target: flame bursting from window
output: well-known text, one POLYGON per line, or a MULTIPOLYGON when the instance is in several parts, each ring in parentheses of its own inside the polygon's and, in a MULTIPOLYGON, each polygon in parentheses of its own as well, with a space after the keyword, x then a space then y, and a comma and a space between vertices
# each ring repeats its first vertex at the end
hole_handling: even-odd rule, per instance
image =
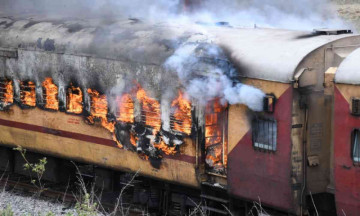
POLYGON ((4 105, 8 105, 13 103, 13 92, 14 94, 13 88, 13 84, 12 86, 13 81, 11 80, 6 80, 1 82, 0 83, 0 98, 4 105))
POLYGON ((45 103, 45 108, 54 110, 58 110, 59 105, 58 96, 58 88, 53 82, 52 78, 46 78, 42 85, 44 89, 45 103))
POLYGON ((171 117, 171 123, 173 130, 185 133, 185 134, 190 135, 191 131, 192 122, 191 113, 191 102, 187 99, 185 98, 183 93, 179 90, 179 96, 173 101, 171 105, 174 109, 173 113, 171 117))
POLYGON ((220 166, 226 166, 227 162, 227 143, 224 137, 225 129, 225 111, 226 106, 221 105, 220 101, 217 99, 212 101, 208 104, 206 108, 205 121, 205 146, 207 153, 206 158, 208 166, 209 164, 211 167, 220 166))
POLYGON ((67 112, 71 113, 78 114, 82 113, 83 109, 83 94, 80 88, 81 87, 75 87, 71 84, 69 88, 68 87, 67 102, 67 106, 66 108, 67 112))
POLYGON ((141 116, 143 121, 145 125, 151 126, 154 130, 154 133, 160 130, 161 126, 160 105, 160 103, 156 100, 147 96, 147 95, 144 89, 139 86, 139 88, 136 95, 137 99, 141 102, 142 106, 142 111, 141 116))
POLYGON ((91 114, 88 118, 90 122, 94 122, 94 118, 97 118, 101 120, 101 123, 103 127, 107 129, 111 132, 114 132, 115 128, 115 122, 108 122, 107 118, 108 108, 108 104, 106 95, 100 95, 100 93, 95 90, 89 89, 87 91, 91 98, 91 111, 90 109, 91 114))
POLYGON ((20 85, 20 99, 22 103, 23 104, 29 106, 36 106, 36 98, 35 87, 35 83, 31 81, 26 81, 28 82, 21 82, 20 85))
POLYGON ((134 102, 130 94, 124 94, 121 96, 117 96, 117 99, 116 99, 118 107, 117 116, 117 120, 124 122, 131 123, 135 122, 134 121, 134 102))
MULTIPOLYGON (((143 124, 152 128, 153 135, 158 136, 160 132, 161 124, 161 108, 160 104, 156 99, 149 97, 146 91, 138 84, 136 92, 136 99, 141 105, 141 120, 143 124)), ((170 119, 171 129, 189 135, 191 134, 192 119, 191 112, 192 110, 191 103, 180 90, 177 98, 172 101, 171 106, 171 114, 170 119)), ((113 138, 117 143, 120 148, 124 146, 116 140, 115 129, 115 122, 108 122, 108 103, 106 95, 101 95, 98 91, 91 89, 87 89, 90 99, 90 115, 87 119, 94 124, 96 119, 101 120, 101 125, 113 133, 113 138)), ((134 123, 134 101, 133 94, 127 93, 116 97, 117 107, 117 112, 116 119, 123 122, 134 123)), ((70 113, 79 114, 83 113, 83 93, 80 87, 76 87, 71 83, 67 90, 66 111, 70 113)), ((59 110, 59 102, 58 98, 59 90, 51 78, 46 78, 42 84, 45 103, 45 108, 55 110, 59 110)), ((34 82, 29 81, 25 82, 20 82, 20 98, 22 103, 29 106, 36 106, 36 87, 34 82)), ((1 91, 0 96, 3 102, 9 103, 13 103, 13 81, 6 81, 0 82, 1 91)), ((158 141, 152 141, 153 146, 169 156, 177 153, 176 146, 168 146, 161 137, 158 141)), ((220 140, 216 136, 215 141, 212 137, 212 131, 207 127, 207 144, 215 143, 220 140)), ((136 147, 138 139, 136 134, 130 133, 130 143, 136 147)), ((217 121, 213 114, 209 114, 206 118, 208 123, 216 123, 217 121)), ((217 136, 221 137, 221 135, 216 132, 217 136)), ((215 128, 214 131, 222 131, 215 128)))

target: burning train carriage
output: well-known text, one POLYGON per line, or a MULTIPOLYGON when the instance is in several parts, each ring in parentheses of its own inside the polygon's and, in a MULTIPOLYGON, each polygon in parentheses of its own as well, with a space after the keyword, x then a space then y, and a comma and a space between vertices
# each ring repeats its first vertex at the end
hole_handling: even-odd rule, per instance
POLYGON ((334 183, 336 206, 338 214, 355 215, 360 215, 360 200, 358 195, 360 191, 359 178, 359 156, 360 152, 359 147, 359 129, 360 125, 359 116, 359 76, 359 70, 360 51, 358 48, 348 56, 338 68, 333 68, 329 73, 335 84, 331 86, 334 96, 333 119, 334 132, 333 137, 333 151, 332 165, 334 172, 334 183))
MULTIPOLYGON (((10 146, 19 145, 31 150, 121 170, 134 171, 140 170, 143 175, 201 189, 204 184, 216 185, 232 197, 256 200, 260 198, 262 203, 299 215, 305 206, 305 197, 310 190, 314 195, 326 192, 331 185, 330 156, 328 137, 331 112, 328 108, 329 96, 323 85, 324 73, 329 67, 337 67, 344 58, 359 45, 359 36, 349 37, 345 35, 316 35, 306 32, 266 29, 244 29, 206 26, 206 31, 214 37, 212 44, 224 50, 230 60, 223 56, 211 57, 202 48, 196 53, 202 61, 196 61, 196 77, 206 77, 207 68, 222 66, 235 85, 240 82, 260 89, 267 95, 259 94, 263 104, 263 110, 252 111, 243 104, 226 103, 220 98, 214 98, 206 104, 199 103, 188 95, 175 72, 164 67, 164 63, 185 40, 191 43, 203 43, 203 34, 193 30, 186 32, 170 25, 148 25, 138 20, 128 20, 109 24, 66 21, 62 22, 17 20, 3 18, 0 27, 1 49, 0 73, 2 78, 0 82, 0 115, 1 143, 10 146), (71 26, 75 24, 79 24, 75 32, 71 26), (21 106, 10 106, 15 103, 21 106)), ((240 90, 242 102, 251 105, 250 93, 240 90)))
MULTIPOLYGON (((81 42, 71 44, 75 47, 64 47, 70 45, 54 25, 51 32, 57 32, 62 39, 55 42, 51 39, 43 40, 38 37, 37 44, 33 44, 31 37, 35 35, 38 28, 54 24, 47 22, 40 22, 31 26, 17 26, 25 22, 12 20, 13 27, 3 26, 0 34, 3 40, 10 36, 10 29, 22 34, 20 41, 7 40, 7 48, 21 42, 23 49, 2 48, 1 75, 1 108, 3 117, 2 142, 6 145, 21 145, 31 150, 68 158, 118 169, 136 171, 140 169, 142 174, 157 178, 193 186, 199 186, 195 172, 195 166, 198 153, 195 144, 197 119, 195 106, 185 94, 177 80, 160 66, 160 62, 171 54, 168 44, 172 41, 160 42, 151 52, 159 52, 155 59, 154 55, 144 55, 143 50, 139 54, 136 62, 115 56, 108 58, 109 52, 103 52, 106 44, 96 51, 97 55, 91 55, 98 41, 95 36, 88 33, 94 30, 87 26, 80 34, 81 42), (87 41, 89 37, 97 42, 91 48, 76 47, 87 41), (166 96, 161 93, 165 91, 160 83, 168 83, 166 96), (97 149, 101 149, 102 154, 94 154, 97 149), (25 142, 17 139, 27 137, 25 142), (82 51, 82 55, 73 53, 82 51), (47 145, 50 139, 53 145, 47 145), (180 168, 183 174, 176 172, 180 168), (12 106, 15 102, 18 106, 12 106)), ((134 21, 123 22, 123 29, 131 27, 134 21)), ((143 46, 152 49, 152 45, 143 40, 143 46)), ((130 39, 137 40, 139 36, 130 39)), ((67 34, 74 35, 73 31, 67 34)))

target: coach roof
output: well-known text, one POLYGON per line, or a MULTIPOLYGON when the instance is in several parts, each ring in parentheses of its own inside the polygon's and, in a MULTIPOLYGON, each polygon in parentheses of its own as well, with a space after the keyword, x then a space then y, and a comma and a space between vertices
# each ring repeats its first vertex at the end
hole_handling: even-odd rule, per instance
POLYGON ((149 24, 137 19, 132 19, 116 21, 96 20, 70 20, 16 19, 4 17, 0 19, 0 47, 9 48, 17 48, 78 55, 93 56, 99 58, 106 58, 123 61, 131 61, 144 64, 161 65, 171 56, 179 45, 190 40, 195 42, 197 37, 208 37, 211 42, 216 44, 224 50, 233 64, 238 66, 240 76, 288 83, 292 81, 296 68, 305 56, 314 50, 330 42, 348 36, 346 35, 321 35, 315 36, 308 32, 273 29, 224 27, 193 24, 189 25, 169 23, 149 24))

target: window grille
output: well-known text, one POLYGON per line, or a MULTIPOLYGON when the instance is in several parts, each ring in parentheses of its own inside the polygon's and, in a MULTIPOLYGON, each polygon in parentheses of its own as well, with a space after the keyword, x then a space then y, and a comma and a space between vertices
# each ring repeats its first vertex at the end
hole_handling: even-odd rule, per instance
POLYGON ((351 105, 352 109, 351 112, 353 115, 360 116, 360 98, 352 98, 352 107, 351 105))
POLYGON ((352 137, 352 153, 351 151, 352 158, 355 164, 356 163, 360 163, 360 147, 359 149, 360 141, 360 131, 359 129, 355 129, 353 132, 352 137))
POLYGON ((2 108, 7 106, 13 103, 13 93, 14 93, 13 89, 13 85, 12 80, 0 79, 0 108, 2 108))
POLYGON ((20 82, 20 99, 22 104, 29 107, 33 107, 36 106, 36 98, 35 83, 31 81, 24 81, 20 82))
POLYGON ((276 151, 277 147, 277 124, 276 120, 266 119, 257 118, 253 120, 252 125, 252 132, 253 144, 255 149, 261 149, 271 151, 276 151))

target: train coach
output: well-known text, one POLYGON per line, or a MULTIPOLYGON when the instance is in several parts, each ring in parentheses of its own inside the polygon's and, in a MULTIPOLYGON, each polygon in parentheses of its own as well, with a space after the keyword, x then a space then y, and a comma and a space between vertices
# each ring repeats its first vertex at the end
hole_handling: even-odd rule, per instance
POLYGON ((358 71, 360 59, 360 50, 358 49, 353 52, 342 62, 338 68, 329 69, 330 76, 334 78, 335 84, 333 88, 334 93, 333 128, 333 147, 334 151, 332 164, 333 168, 335 195, 338 215, 344 214, 349 215, 360 215, 360 200, 359 198, 360 186, 357 180, 359 177, 359 142, 358 138, 359 122, 358 102, 359 98, 359 93, 358 89, 359 81, 359 75, 358 71))
MULTIPOLYGON (((136 172, 150 179, 194 189, 195 194, 210 205, 203 207, 215 214, 227 214, 226 205, 233 211, 239 214, 248 212, 246 202, 259 201, 264 205, 295 215, 302 215, 313 208, 310 198, 314 201, 319 210, 330 214, 336 210, 329 209, 328 205, 333 202, 334 186, 332 167, 332 115, 333 93, 337 104, 337 89, 334 94, 327 79, 329 68, 338 67, 349 54, 360 46, 360 37, 345 30, 320 30, 309 32, 255 28, 236 28, 228 26, 197 25, 188 27, 171 24, 151 24, 135 19, 108 22, 102 21, 27 19, 6 18, 0 18, 0 143, 5 147, 21 146, 31 151, 124 172, 136 172), (202 81, 212 78, 219 80, 224 75, 236 86, 244 87, 240 102, 225 101, 216 97, 202 101, 203 95, 190 95, 188 86, 193 80, 202 81), (177 51, 184 43, 195 47, 192 52, 181 55, 177 51), (169 59, 175 56, 173 65, 190 56, 192 61, 169 68, 169 59), (251 101, 261 100, 261 109, 250 109, 251 101), (258 98, 251 98, 254 94, 246 89, 262 92, 258 98), (185 69, 192 73, 178 73, 185 69)), ((165 212, 175 215, 185 214, 190 205, 182 193, 181 197, 164 195, 159 205, 172 205, 165 212)), ((3 148, 1 166, 5 167, 10 157, 7 149, 3 148)), ((172 189, 159 187, 159 193, 173 193, 172 189)), ((51 168, 61 170, 61 164, 51 168)), ((197 82, 196 87, 201 88, 202 82, 197 82)), ((338 173, 335 167, 335 182, 338 173)), ((338 187, 346 193, 344 187, 338 187)))

